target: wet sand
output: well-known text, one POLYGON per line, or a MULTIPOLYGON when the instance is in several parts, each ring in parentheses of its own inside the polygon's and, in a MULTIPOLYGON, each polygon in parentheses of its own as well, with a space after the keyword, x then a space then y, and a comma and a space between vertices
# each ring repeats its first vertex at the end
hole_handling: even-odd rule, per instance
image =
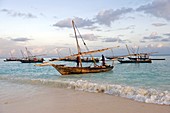
POLYGON ((0 102, 0 113, 170 113, 170 106, 164 105, 149 104, 138 102, 132 100, 105 94, 99 93, 98 94, 80 91, 78 91, 67 89, 43 87, 40 92, 34 95, 18 99, 10 99, 4 100, 0 102))

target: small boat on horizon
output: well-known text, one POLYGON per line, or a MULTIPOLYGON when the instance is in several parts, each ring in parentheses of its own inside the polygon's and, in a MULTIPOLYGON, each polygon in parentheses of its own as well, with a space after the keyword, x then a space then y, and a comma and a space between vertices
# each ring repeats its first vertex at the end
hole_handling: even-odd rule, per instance
POLYGON ((123 60, 117 60, 121 63, 152 63, 152 60, 150 59, 142 59, 138 58, 140 59, 136 58, 135 59, 123 60))
POLYGON ((129 58, 127 60, 123 59, 119 59, 117 60, 121 63, 152 63, 152 59, 150 57, 151 54, 156 53, 158 52, 143 53, 138 53, 139 47, 138 48, 136 54, 134 51, 133 54, 131 54, 127 45, 126 46, 127 50, 129 54, 128 55, 124 55, 124 58, 129 58))
POLYGON ((21 50, 21 52, 23 56, 23 58, 19 60, 21 63, 43 63, 44 59, 45 58, 40 58, 36 56, 43 56, 41 55, 32 55, 30 51, 29 52, 27 48, 25 48, 26 50, 27 56, 25 55, 24 54, 21 50))
POLYGON ((12 61, 20 61, 20 59, 15 57, 9 57, 11 58, 7 58, 3 61, 5 62, 12 61))
POLYGON ((10 55, 11 57, 5 59, 4 62, 13 61, 20 61, 20 58, 14 57, 13 56, 11 52, 10 51, 10 55))

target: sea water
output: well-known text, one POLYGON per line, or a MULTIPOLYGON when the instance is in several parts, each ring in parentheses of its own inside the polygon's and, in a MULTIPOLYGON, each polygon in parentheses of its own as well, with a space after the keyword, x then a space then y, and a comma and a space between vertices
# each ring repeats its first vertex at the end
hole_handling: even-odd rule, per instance
MULTIPOLYGON (((31 95, 36 90, 36 86, 38 85, 61 88, 67 88, 76 90, 92 92, 97 93, 103 93, 111 95, 119 96, 132 99, 138 101, 148 103, 161 104, 170 105, 170 56, 161 56, 161 58, 165 58, 167 60, 155 60, 151 63, 130 64, 122 64, 116 61, 114 63, 114 68, 112 71, 101 73, 95 73, 64 76, 61 76, 61 74, 51 66, 47 66, 39 67, 32 63, 8 62, 4 62, 3 59, 0 59, 0 99, 2 100, 6 94, 10 94, 10 90, 6 90, 15 87, 15 90, 22 93, 25 89, 29 89, 27 95, 31 95)), ((70 62, 60 61, 54 63, 59 64, 66 64, 72 66, 76 66, 76 62, 70 62)), ((90 63, 85 63, 86 66, 93 65, 90 63)), ((107 61, 108 64, 112 64, 112 61, 107 61)), ((156 56, 153 58, 157 58, 156 56)))

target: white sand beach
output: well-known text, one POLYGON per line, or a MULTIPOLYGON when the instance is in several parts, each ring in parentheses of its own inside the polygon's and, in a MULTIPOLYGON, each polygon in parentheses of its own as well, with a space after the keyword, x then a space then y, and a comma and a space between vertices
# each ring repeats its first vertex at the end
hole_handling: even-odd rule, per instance
POLYGON ((0 113, 170 113, 170 106, 164 105, 149 104, 138 102, 131 100, 119 97, 104 94, 100 93, 96 94, 97 93, 92 93, 80 91, 77 91, 68 89, 43 87, 40 91, 40 92, 30 96, 23 97, 18 99, 18 98, 7 99, 0 102, 0 113))

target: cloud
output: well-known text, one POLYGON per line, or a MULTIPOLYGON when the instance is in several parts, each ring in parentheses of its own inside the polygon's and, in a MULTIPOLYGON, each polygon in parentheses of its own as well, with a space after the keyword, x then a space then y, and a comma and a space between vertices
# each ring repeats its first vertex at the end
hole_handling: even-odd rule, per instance
POLYGON ((134 29, 135 27, 135 25, 130 25, 130 26, 123 28, 116 29, 119 30, 125 30, 134 29))
POLYGON ((154 0, 153 2, 146 5, 143 5, 136 9, 136 11, 143 11, 144 13, 154 15, 152 16, 163 18, 167 20, 170 20, 170 0, 154 0))
MULTIPOLYGON (((10 54, 8 53, 12 52, 13 54, 13 56, 20 57, 22 57, 22 55, 20 51, 21 49, 25 54, 26 50, 25 52, 25 46, 27 46, 23 43, 18 43, 14 41, 13 41, 9 38, 0 38, 0 45, 2 45, 4 46, 0 46, 0 57, 5 57, 3 58, 10 57, 10 54)), ((53 44, 55 45, 50 45, 42 46, 38 45, 32 46, 27 47, 30 52, 34 55, 40 55, 44 54, 48 55, 52 55, 56 56, 57 54, 56 50, 55 49, 57 44, 53 44)))
POLYGON ((170 33, 166 33, 162 35, 169 36, 170 36, 170 33))
POLYGON ((36 16, 30 13, 24 13, 16 12, 11 10, 5 9, 1 9, 0 11, 5 13, 13 17, 18 17, 31 18, 38 18, 36 16))
POLYGON ((10 39, 13 41, 20 42, 25 42, 31 40, 32 40, 32 39, 21 37, 17 38, 10 39))
POLYGON ((77 27, 88 27, 92 29, 94 29, 97 27, 92 25, 97 24, 103 25, 110 26, 112 22, 113 22, 120 19, 121 18, 127 13, 128 13, 134 10, 131 8, 120 8, 122 9, 118 9, 114 10, 112 9, 101 11, 92 19, 84 19, 79 17, 69 18, 59 21, 56 23, 52 25, 56 27, 67 28, 71 28, 72 26, 71 21, 74 20, 77 27))
POLYGON ((134 10, 131 8, 120 8, 122 9, 112 10, 114 9, 106 10, 102 11, 97 14, 95 18, 95 19, 99 24, 104 25, 111 26, 111 23, 115 21, 120 19, 121 17, 127 13, 131 12, 132 11, 134 10))
POLYGON ((143 39, 152 40, 157 40, 163 38, 162 36, 154 36, 150 35, 152 36, 147 36, 143 37, 143 39))
POLYGON ((88 19, 78 18, 80 17, 74 17, 76 18, 71 19, 73 18, 68 18, 60 21, 53 25, 53 26, 58 27, 65 28, 63 27, 70 28, 72 27, 72 23, 71 23, 73 19, 77 27, 80 27, 91 26, 95 23, 94 22, 88 19))
POLYGON ((146 41, 144 40, 140 40, 140 43, 146 43, 146 41))
POLYGON ((101 28, 100 30, 98 26, 86 26, 88 27, 84 27, 84 29, 91 30, 101 31, 101 28))
POLYGON ((170 42, 170 37, 166 38, 161 39, 162 42, 170 42))
POLYGON ((103 42, 112 42, 125 43, 129 43, 127 42, 131 43, 130 42, 129 40, 123 40, 119 38, 104 38, 103 42))
MULTIPOLYGON (((150 36, 146 36, 142 38, 144 39, 140 42, 148 42, 146 41, 152 42, 150 41, 155 42, 170 42, 170 37, 166 37, 160 36, 156 34, 151 34, 150 36)), ((164 34, 164 35, 169 36, 170 34, 166 33, 168 34, 164 34)))
MULTIPOLYGON (((93 41, 97 41, 99 36, 95 36, 94 34, 82 34, 81 37, 79 36, 81 35, 78 35, 78 38, 81 38, 82 37, 84 40, 93 41)), ((74 38, 76 37, 71 34, 70 37, 74 38)))
POLYGON ((167 25, 168 24, 160 23, 153 23, 152 25, 156 27, 159 27, 167 25))
POLYGON ((82 35, 82 36, 84 40, 93 41, 97 41, 98 37, 97 39, 98 36, 96 36, 93 34, 86 34, 82 35))

